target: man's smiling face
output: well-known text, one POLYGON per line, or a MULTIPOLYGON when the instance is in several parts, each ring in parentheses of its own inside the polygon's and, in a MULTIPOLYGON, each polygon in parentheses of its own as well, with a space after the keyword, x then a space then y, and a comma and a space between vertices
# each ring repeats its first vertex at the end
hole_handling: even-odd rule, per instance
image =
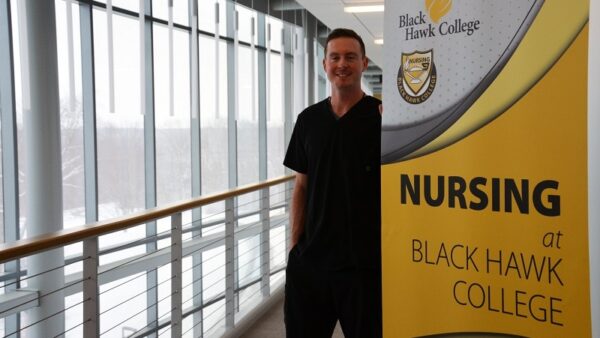
POLYGON ((341 37, 330 40, 327 45, 325 58, 323 62, 324 69, 333 87, 340 89, 357 86, 361 87, 361 80, 362 72, 367 68, 367 58, 362 52, 359 42, 355 39, 348 37, 341 37))

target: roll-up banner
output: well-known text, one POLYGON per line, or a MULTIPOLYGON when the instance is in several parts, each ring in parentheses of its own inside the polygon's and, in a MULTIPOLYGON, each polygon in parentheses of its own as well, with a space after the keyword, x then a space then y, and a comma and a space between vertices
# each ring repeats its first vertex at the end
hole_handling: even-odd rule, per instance
POLYGON ((384 104, 382 142, 382 241, 384 337, 591 337, 590 290, 590 272, 588 244, 588 26, 589 4, 588 0, 514 0, 492 1, 470 0, 425 0, 403 1, 389 0, 385 2, 384 104))

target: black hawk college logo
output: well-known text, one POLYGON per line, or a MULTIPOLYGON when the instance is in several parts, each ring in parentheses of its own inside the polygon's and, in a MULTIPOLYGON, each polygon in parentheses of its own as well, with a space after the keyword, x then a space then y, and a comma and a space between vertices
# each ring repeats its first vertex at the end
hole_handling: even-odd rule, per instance
POLYGON ((435 65, 433 59, 433 49, 426 51, 416 51, 412 53, 402 53, 401 64, 398 72, 397 81, 397 86, 400 94, 405 101, 412 104, 420 104, 424 102, 431 96, 436 85, 437 78, 435 65))

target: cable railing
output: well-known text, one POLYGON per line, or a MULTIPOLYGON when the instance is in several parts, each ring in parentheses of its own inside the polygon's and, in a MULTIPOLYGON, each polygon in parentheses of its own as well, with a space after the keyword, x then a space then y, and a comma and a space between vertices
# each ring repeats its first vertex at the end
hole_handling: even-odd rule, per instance
POLYGON ((0 264, 19 261, 22 270, 0 276, 0 336, 9 337, 13 336, 36 337, 43 331, 45 337, 169 337, 217 337, 234 328, 241 319, 281 288, 287 257, 289 234, 288 210, 294 176, 286 176, 238 188, 226 192, 192 199, 140 212, 127 216, 0 245, 0 264), (161 224, 160 230, 142 237, 124 241, 125 231, 148 223, 161 224), (28 265, 29 258, 41 255, 51 255, 61 249, 63 260, 53 260, 41 270, 28 265), (116 233, 119 244, 107 244, 99 248, 100 237, 116 233), (64 247, 80 242, 82 247, 65 257, 64 247), (223 209, 207 214, 202 207, 219 204, 223 209), (4 325, 2 318, 18 316, 17 325, 4 325), (50 290, 36 287, 46 280, 57 286, 50 290), (163 228, 168 221, 169 229, 163 228))

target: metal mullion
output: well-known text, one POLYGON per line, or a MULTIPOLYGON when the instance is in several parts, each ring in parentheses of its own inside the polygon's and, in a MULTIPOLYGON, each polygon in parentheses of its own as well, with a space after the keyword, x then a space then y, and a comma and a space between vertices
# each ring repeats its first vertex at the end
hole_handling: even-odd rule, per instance
POLYGON ((214 38, 215 48, 214 52, 215 58, 215 113, 214 117, 217 119, 221 116, 220 109, 220 47, 219 43, 220 39, 220 8, 218 0, 215 0, 215 29, 214 38))
POLYGON ((271 52, 272 54, 271 45, 271 29, 270 16, 269 18, 269 22, 266 26, 266 39, 265 43, 266 49, 266 63, 265 72, 266 80, 265 84, 266 100, 266 122, 270 121, 271 117, 271 105, 270 107, 271 99, 271 85, 270 81, 271 71, 271 52))
MULTIPOLYGON (((282 60, 286 65, 284 68, 285 72, 281 74, 286 80, 284 83, 284 108, 284 150, 289 142, 293 130, 294 106, 294 93, 295 79, 294 75, 295 71, 295 65, 296 45, 292 38, 297 36, 295 34, 296 26, 291 26, 295 28, 290 29, 289 42, 289 47, 291 55, 287 57, 285 52, 282 53, 283 57, 282 60)), ((288 182, 284 184, 285 194, 285 201, 291 200, 292 190, 292 182, 288 182)), ((286 238, 291 233, 290 224, 288 221, 285 227, 285 234, 286 238)), ((285 252, 289 252, 289 241, 285 241, 285 252)), ((287 207, 284 209, 289 213, 291 209, 287 207)))
MULTIPOLYGON (((268 157, 267 132, 267 112, 269 104, 267 100, 267 84, 270 80, 267 76, 266 68, 267 64, 266 60, 267 56, 267 51, 260 51, 258 60, 259 88, 259 116, 258 120, 259 128, 259 180, 267 180, 268 172, 267 161, 268 157)), ((269 195, 270 189, 267 188, 260 191, 260 220, 262 224, 261 239, 261 270, 263 294, 265 297, 269 295, 270 276, 268 275, 270 267, 269 260, 270 251, 269 195)), ((264 45, 267 43, 265 33, 265 14, 258 14, 258 39, 259 45, 264 45)))
MULTIPOLYGON (((259 180, 266 180, 268 175, 267 162, 267 111, 269 103, 267 99, 266 89, 268 81, 266 67, 266 49, 260 49, 257 51, 258 57, 258 80, 258 107, 259 143, 259 180)), ((258 46, 264 46, 266 42, 265 31, 266 24, 265 21, 265 15, 261 13, 257 13, 257 19, 258 46)))
POLYGON ((285 149, 290 140, 293 129, 294 122, 293 119, 296 114, 296 88, 297 84, 295 82, 297 78, 296 75, 296 57, 298 50, 298 42, 297 27, 293 25, 290 29, 289 42, 290 55, 289 58, 289 74, 288 81, 290 88, 287 96, 289 100, 289 109, 284 112, 284 149, 285 149))
POLYGON ((86 223, 95 223, 98 219, 98 191, 97 146, 95 87, 94 53, 93 26, 93 8, 90 2, 79 2, 80 14, 80 30, 82 69, 82 97, 84 149, 84 170, 85 192, 85 215, 86 223))
MULTIPOLYGON (((237 10, 232 5, 233 25, 233 33, 234 37, 233 48, 234 53, 233 56, 233 81, 235 92, 234 103, 235 121, 239 120, 239 100, 238 96, 239 90, 239 31, 239 15, 237 10)), ((228 12, 230 10, 228 5, 228 12)))
POLYGON ((250 46, 251 54, 251 83, 252 93, 251 97, 252 101, 252 121, 256 121, 258 112, 257 105, 257 92, 256 69, 256 47, 255 43, 256 31, 256 27, 255 23, 256 21, 253 16, 251 19, 251 42, 250 46))
MULTIPOLYGON (((236 109, 238 100, 239 100, 236 80, 237 74, 236 64, 237 52, 235 41, 236 30, 235 9, 235 3, 228 1, 226 4, 226 21, 227 37, 234 37, 234 41, 227 41, 227 91, 228 105, 227 122, 228 144, 228 187, 232 189, 238 186, 237 124, 237 119, 238 113, 236 109)), ((234 285, 237 286, 238 280, 237 276, 238 272, 237 265, 238 265, 237 252, 238 246, 235 240, 232 248, 234 272, 233 273, 234 285)), ((238 198, 235 198, 232 211, 235 219, 237 219, 237 211, 238 198)), ((234 298, 237 298, 234 293, 234 298)))
POLYGON ((114 71, 114 53, 113 42, 114 38, 113 31, 113 13, 112 0, 107 0, 106 5, 107 29, 107 42, 108 48, 107 52, 108 64, 108 74, 109 82, 108 80, 109 102, 109 112, 113 113, 115 112, 114 71))
MULTIPOLYGON (((239 29, 239 13, 235 7, 235 3, 232 3, 232 5, 228 7, 228 14, 230 10, 232 15, 228 15, 228 19, 231 19, 233 27, 233 36, 234 40, 233 45, 233 49, 234 53, 233 58, 234 62, 233 73, 233 82, 235 89, 235 95, 233 99, 234 103, 236 140, 235 139, 236 149, 235 155, 236 169, 236 186, 239 176, 237 162, 238 151, 237 138, 237 125, 239 118, 240 111, 239 104, 239 29)), ((239 254, 238 250, 239 248, 237 240, 234 247, 235 259, 235 282, 236 290, 239 286, 239 260, 238 258, 239 254)), ((235 301, 236 299, 236 311, 239 311, 240 298, 238 293, 236 292, 235 301)), ((239 212, 238 207, 239 199, 236 199, 236 210, 235 215, 237 221, 239 212)))
POLYGON ((75 82, 74 51, 72 9, 72 4, 73 4, 71 0, 65 0, 66 7, 67 23, 67 31, 68 53, 69 82, 69 108, 71 111, 75 111, 76 101, 75 82))
POLYGON ((308 25, 308 14, 305 9, 302 13, 302 19, 303 23, 302 25, 304 34, 303 37, 303 48, 302 53, 303 57, 304 83, 304 107, 307 107, 312 101, 312 93, 310 83, 310 62, 309 51, 310 47, 308 42, 309 40, 310 31, 308 25))
MULTIPOLYGON (((91 3, 79 2, 80 18, 80 31, 82 67, 82 100, 84 139, 84 169, 85 191, 85 213, 86 223, 95 223, 98 219, 97 149, 96 113, 95 100, 94 44, 93 39, 93 9, 91 3)), ((89 258, 84 263, 84 276, 91 278, 84 282, 83 292, 85 300, 83 316, 85 336, 98 336, 100 323, 99 312, 99 301, 97 275, 98 270, 98 237, 91 239, 85 240, 83 244, 83 256, 89 258)))
POLYGON ((287 94, 285 89, 286 87, 286 78, 285 74, 286 66, 285 62, 286 58, 285 37, 285 22, 283 25, 281 32, 281 48, 280 59, 281 89, 282 93, 281 104, 281 117, 284 118, 286 110, 286 102, 287 94))
POLYGON ((168 14, 169 18, 168 25, 169 52, 169 112, 170 116, 174 116, 174 63, 174 54, 173 28, 173 0, 169 0, 168 5, 168 14))
MULTIPOLYGON (((234 43, 227 41, 227 69, 228 111, 227 118, 228 140, 228 185, 230 189, 236 188, 238 184, 237 161, 237 118, 236 103, 238 99, 235 69, 235 62, 237 51, 234 43)), ((234 19, 235 11, 234 3, 227 2, 226 10, 227 34, 229 36, 235 35, 234 19)))
MULTIPOLYGON (((202 192, 201 172, 202 168, 201 153, 202 149, 201 144, 201 131, 199 79, 199 65, 198 20, 198 0, 189 0, 189 7, 191 31, 190 38, 190 56, 191 106, 191 153, 192 175, 191 179, 192 187, 192 197, 200 197, 202 192)), ((195 268, 192 270, 193 286, 193 307, 201 307, 203 302, 203 282, 202 277, 203 273, 202 254, 197 253, 192 255, 192 264, 195 268)), ((193 314, 193 337, 203 337, 203 308, 193 314)), ((199 230, 192 230, 192 237, 197 238, 202 237, 202 208, 197 208, 192 210, 192 221, 199 230)))
MULTIPOLYGON (((10 0, 0 0, 0 80, 0 97, 2 152, 2 164, 3 210, 4 242, 12 242, 20 239, 19 228, 19 207, 18 184, 18 161, 16 115, 14 87, 12 33, 10 5, 10 0)), ((12 284, 5 287, 5 292, 14 291, 20 287, 19 278, 20 260, 4 263, 4 271, 15 273, 16 278, 5 281, 12 284)), ((16 314, 5 318, 5 332, 17 332, 20 326, 20 315, 16 314)), ((15 337, 20 337, 19 333, 15 337)))
MULTIPOLYGON (((152 17, 152 0, 140 0, 140 25, 141 51, 140 59, 142 62, 140 88, 142 94, 141 111, 144 117, 144 157, 145 179, 145 207, 149 209, 157 206, 156 161, 156 140, 155 117, 154 101, 153 50, 153 22, 147 18, 152 17)), ((148 291, 146 295, 148 304, 156 304, 149 307, 146 315, 148 324, 154 323, 157 324, 158 318, 158 292, 156 286, 158 278, 157 275, 157 269, 147 270, 146 279, 148 291)), ((156 221, 146 223, 146 237, 156 236, 157 231, 157 225, 156 221)), ((157 240, 146 243, 146 252, 151 252, 157 249, 157 240)))
POLYGON ((315 37, 314 37, 312 42, 313 46, 313 56, 312 54, 313 62, 313 80, 314 99, 313 103, 314 103, 318 102, 320 98, 319 95, 319 68, 317 67, 318 53, 318 43, 317 39, 318 33, 315 27, 315 37))

